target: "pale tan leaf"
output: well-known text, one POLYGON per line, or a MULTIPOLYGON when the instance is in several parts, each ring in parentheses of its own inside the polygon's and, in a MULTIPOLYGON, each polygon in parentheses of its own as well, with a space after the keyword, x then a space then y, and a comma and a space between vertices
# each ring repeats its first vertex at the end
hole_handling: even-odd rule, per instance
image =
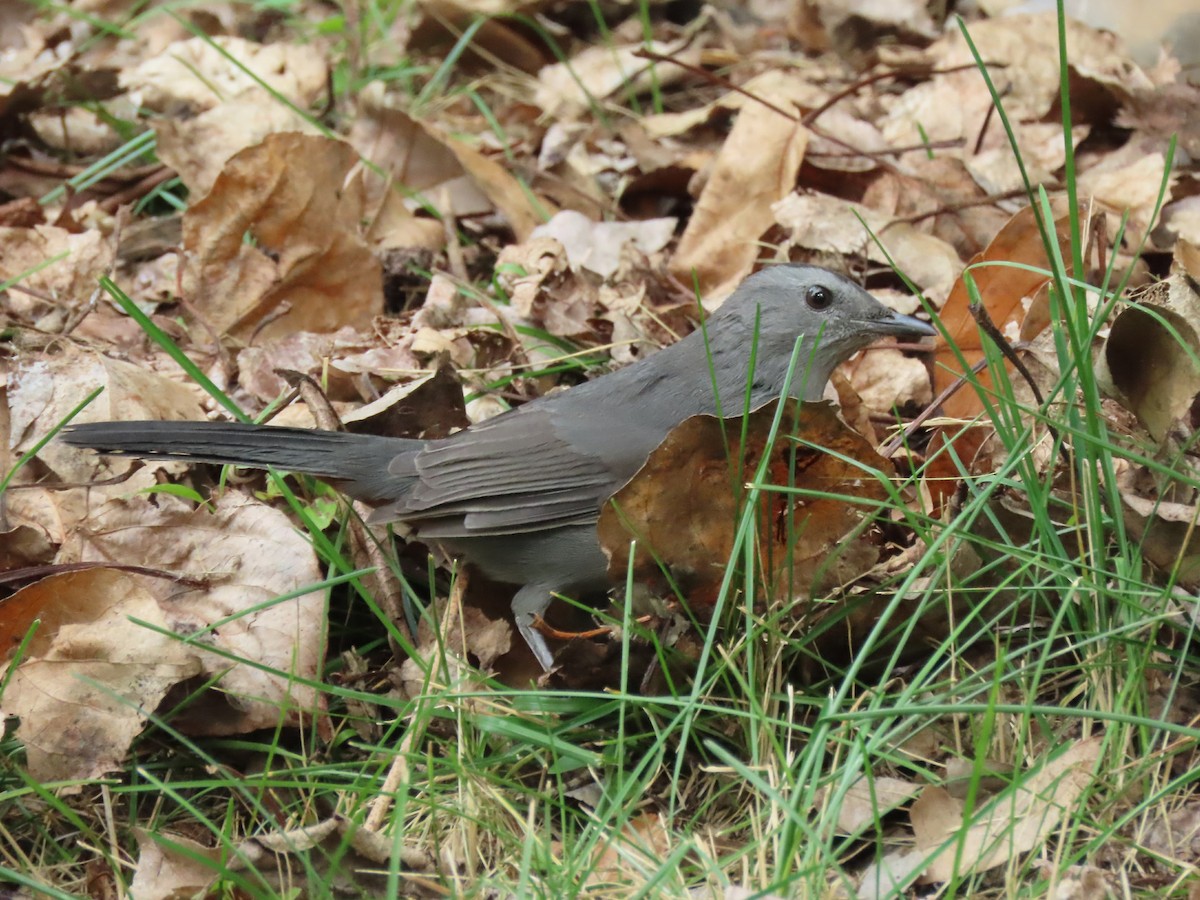
MULTIPOLYGON (((807 145, 807 132, 797 118, 791 118, 758 103, 744 107, 716 160, 671 262, 671 269, 685 284, 692 285, 694 276, 701 295, 724 297, 750 270, 759 252, 758 241, 771 222, 771 206, 792 191, 807 145)), ((788 105, 786 97, 768 98, 788 105)))
POLYGON ((201 894, 216 880, 227 851, 222 848, 213 848, 176 833, 159 834, 135 827, 134 834, 138 847, 138 854, 133 878, 129 886, 130 896, 143 900, 169 900, 201 894))
POLYGON ((165 114, 152 120, 158 135, 157 154, 178 173, 195 198, 207 193, 228 158, 277 131, 316 131, 288 103, 306 111, 322 94, 327 84, 328 70, 324 60, 308 48, 279 42, 262 45, 231 36, 182 40, 121 74, 121 83, 142 106, 165 114))
POLYGON ((299 723, 321 712, 322 696, 292 679, 315 679, 324 653, 324 591, 309 592, 282 603, 275 600, 322 581, 322 572, 312 547, 281 512, 245 495, 229 492, 211 508, 194 509, 172 498, 158 497, 152 506, 144 497, 110 502, 96 510, 63 547, 58 562, 117 562, 145 566, 192 580, 161 594, 166 629, 187 636, 221 623, 204 642, 189 646, 207 674, 221 674, 220 689, 231 700, 206 709, 203 704, 189 709, 176 726, 194 734, 235 734, 284 722, 299 723), (207 644, 283 674, 232 662, 228 657, 205 651, 207 644))
POLYGON ((170 688, 201 673, 199 654, 181 642, 129 621, 131 617, 168 630, 168 618, 151 590, 151 579, 98 568, 52 576, 18 591, 5 605, 1 636, 6 647, 16 646, 35 620, 40 622, 26 656, 12 675, 4 696, 4 713, 21 719, 17 735, 26 748, 28 769, 33 777, 46 781, 98 777, 120 766, 132 741, 170 688))
POLYGON ((918 849, 930 854, 925 876, 929 881, 944 882, 954 877, 980 872, 1009 862, 1016 856, 1039 847, 1069 812, 1093 776, 1093 768, 1100 756, 1101 738, 1090 738, 1074 744, 1056 758, 1046 761, 1038 771, 1022 779, 1014 788, 999 795, 976 812, 964 828, 964 805, 942 788, 934 786, 925 789, 912 806, 911 818, 918 849))

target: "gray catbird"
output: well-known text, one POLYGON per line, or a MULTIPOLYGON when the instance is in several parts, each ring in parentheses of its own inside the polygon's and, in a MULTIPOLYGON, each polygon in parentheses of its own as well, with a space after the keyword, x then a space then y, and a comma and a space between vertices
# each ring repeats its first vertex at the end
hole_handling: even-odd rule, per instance
POLYGON ((544 669, 551 669, 554 656, 534 624, 556 593, 591 593, 607 587, 606 562, 595 529, 603 503, 631 478, 673 427, 695 414, 738 414, 748 398, 751 409, 781 395, 796 339, 802 339, 803 370, 796 372, 790 393, 803 399, 819 399, 834 367, 882 335, 918 338, 936 333, 928 324, 889 310, 853 282, 821 267, 779 264, 749 276, 707 321, 707 342, 700 330, 639 362, 566 391, 551 394, 443 439, 425 441, 293 428, 212 422, 109 422, 76 425, 63 432, 63 441, 111 454, 277 468, 323 477, 348 494, 376 506, 372 521, 406 521, 418 537, 466 559, 495 580, 522 586, 511 602, 518 628, 544 669))

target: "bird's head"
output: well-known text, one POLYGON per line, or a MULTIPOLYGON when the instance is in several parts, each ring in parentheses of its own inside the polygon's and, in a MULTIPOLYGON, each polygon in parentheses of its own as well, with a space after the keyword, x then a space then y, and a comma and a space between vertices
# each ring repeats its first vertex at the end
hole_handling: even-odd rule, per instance
MULTIPOLYGON (((800 362, 808 368, 805 395, 809 400, 820 397, 825 384, 836 366, 867 345, 886 336, 914 339, 937 334, 930 325, 910 316, 895 313, 846 277, 819 266, 789 264, 770 266, 746 278, 713 316, 709 326, 713 333, 738 334, 743 342, 752 336, 758 318, 758 360, 787 363, 796 339, 803 337, 800 362)), ((771 380, 777 376, 760 369, 771 380)))

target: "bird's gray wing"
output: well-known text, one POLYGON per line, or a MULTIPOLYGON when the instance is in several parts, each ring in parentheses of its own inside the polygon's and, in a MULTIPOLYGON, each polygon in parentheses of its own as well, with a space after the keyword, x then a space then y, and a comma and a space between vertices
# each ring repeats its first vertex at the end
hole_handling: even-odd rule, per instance
POLYGON ((552 404, 534 404, 482 423, 447 439, 431 442, 418 453, 398 455, 389 468, 390 476, 413 479, 401 500, 376 510, 374 521, 406 520, 415 524, 421 537, 444 539, 527 532, 596 520, 603 501, 633 475, 621 459, 603 459, 584 448, 592 446, 594 426, 552 404))

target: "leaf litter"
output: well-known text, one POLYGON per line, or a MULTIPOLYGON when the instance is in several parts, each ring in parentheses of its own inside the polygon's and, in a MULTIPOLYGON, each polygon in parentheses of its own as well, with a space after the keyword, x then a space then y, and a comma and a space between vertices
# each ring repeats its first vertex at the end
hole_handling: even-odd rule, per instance
MULTIPOLYGON (((104 35, 64 11, 8 10, 0 66, 0 117, 24 135, 0 167, 0 276, 5 323, 0 412, 7 484, 0 544, 6 572, 0 631, 13 651, 32 633, 7 675, 2 710, 19 718, 29 774, 46 781, 96 778, 123 767, 151 715, 170 709, 181 733, 236 735, 266 727, 329 723, 318 681, 328 649, 321 562, 261 478, 217 487, 201 468, 89 458, 51 442, 13 469, 94 388, 106 389, 79 420, 214 417, 220 408, 97 287, 109 274, 222 391, 252 414, 293 396, 299 375, 317 381, 349 427, 405 436, 441 435, 608 365, 641 358, 696 326, 696 287, 710 309, 756 266, 779 259, 850 267, 883 301, 908 314, 919 306, 889 265, 896 263, 947 330, 933 348, 872 348, 846 364, 831 389, 842 409, 811 403, 793 415, 811 459, 809 491, 886 499, 871 471, 895 471, 877 448, 900 412, 910 418, 941 393, 938 418, 901 461, 902 472, 928 464, 903 501, 912 510, 953 517, 966 476, 987 478, 1016 453, 1029 453, 1041 473, 1057 471, 1044 424, 1030 416, 1031 446, 1005 447, 984 419, 979 393, 956 386, 985 355, 969 291, 976 288, 998 332, 1026 350, 1034 390, 1055 384, 1054 319, 1044 274, 1005 265, 963 269, 971 263, 1049 264, 1006 136, 960 32, 916 4, 803 3, 781 16, 759 3, 747 17, 716 6, 682 26, 666 15, 615 21, 604 44, 571 31, 581 5, 493 2, 488 13, 533 13, 567 50, 561 60, 515 18, 472 19, 480 4, 413 4, 367 45, 290 32, 254 6, 141 16, 104 35), (412 60, 427 65, 428 79, 373 80, 346 91, 344 62, 362 72, 412 60), (155 149, 94 173, 87 167, 137 133, 152 135, 155 149)), ((1171 53, 1135 63, 1117 35, 1071 20, 1067 35, 1081 210, 1065 207, 1056 23, 1048 13, 982 16, 969 23, 1011 120, 1028 176, 1054 194, 1061 240, 1074 219, 1094 239, 1079 278, 1132 267, 1136 303, 1117 307, 1093 343, 1111 431, 1130 454, 1116 457, 1121 514, 1149 566, 1171 574, 1177 604, 1162 614, 1193 623, 1200 574, 1194 440, 1200 371, 1198 91, 1171 53)), ((768 448, 771 407, 742 422, 685 421, 618 496, 600 525, 618 581, 629 567, 671 604, 668 581, 683 589, 688 609, 652 607, 635 630, 694 664, 733 543, 746 474, 768 452, 770 487, 756 513, 772 608, 750 610, 791 636, 836 620, 836 602, 869 596, 923 554, 901 514, 881 523, 851 503, 793 496, 797 432, 768 448), (741 475, 729 468, 729 443, 745 450, 741 475), (644 539, 630 564, 628 531, 644 539)), ((1074 733, 1058 755, 1035 746, 1017 786, 976 795, 973 816, 934 776, 958 757, 941 738, 924 748, 932 784, 884 771, 849 788, 836 828, 879 837, 880 859, 853 871, 859 896, 882 896, 888 885, 961 878, 1046 849, 1094 771, 1097 739, 1074 733)), ((412 697, 429 685, 427 661, 446 653, 460 685, 482 686, 464 662, 515 685, 532 675, 493 585, 447 590, 434 579, 432 613, 419 620, 414 658, 378 664, 412 697)), ((593 690, 617 684, 621 628, 587 615, 552 683, 593 690)), ((140 834, 139 897, 202 889, 212 880, 169 847, 140 834)), ((1181 800, 1176 813, 1140 825, 1146 852, 1194 866, 1194 802, 1181 800)), ((620 883, 647 859, 607 851, 596 856, 596 880, 620 883)), ((1064 897, 1116 884, 1113 873, 1092 867, 1067 873, 1064 897)), ((661 856, 673 839, 649 810, 628 823, 661 856)), ((294 398, 275 421, 312 426, 328 414, 294 398)), ((1007 491, 992 510, 1004 522, 1030 515, 1026 499, 1007 491)), ((286 840, 251 864, 282 873, 297 842, 286 840)), ((1166 692, 1164 717, 1188 725, 1189 691, 1166 692)), ((647 641, 633 683, 661 690, 647 641)), ((869 604, 844 620, 859 641, 878 617, 869 604)), ((966 545, 950 563, 962 574, 987 562, 966 545)), ((327 818, 315 843, 347 833, 327 818)), ((945 638, 951 622, 929 621, 927 637, 945 638)), ((846 635, 814 644, 832 659, 846 635)), ((413 870, 448 870, 423 857, 413 870)))

